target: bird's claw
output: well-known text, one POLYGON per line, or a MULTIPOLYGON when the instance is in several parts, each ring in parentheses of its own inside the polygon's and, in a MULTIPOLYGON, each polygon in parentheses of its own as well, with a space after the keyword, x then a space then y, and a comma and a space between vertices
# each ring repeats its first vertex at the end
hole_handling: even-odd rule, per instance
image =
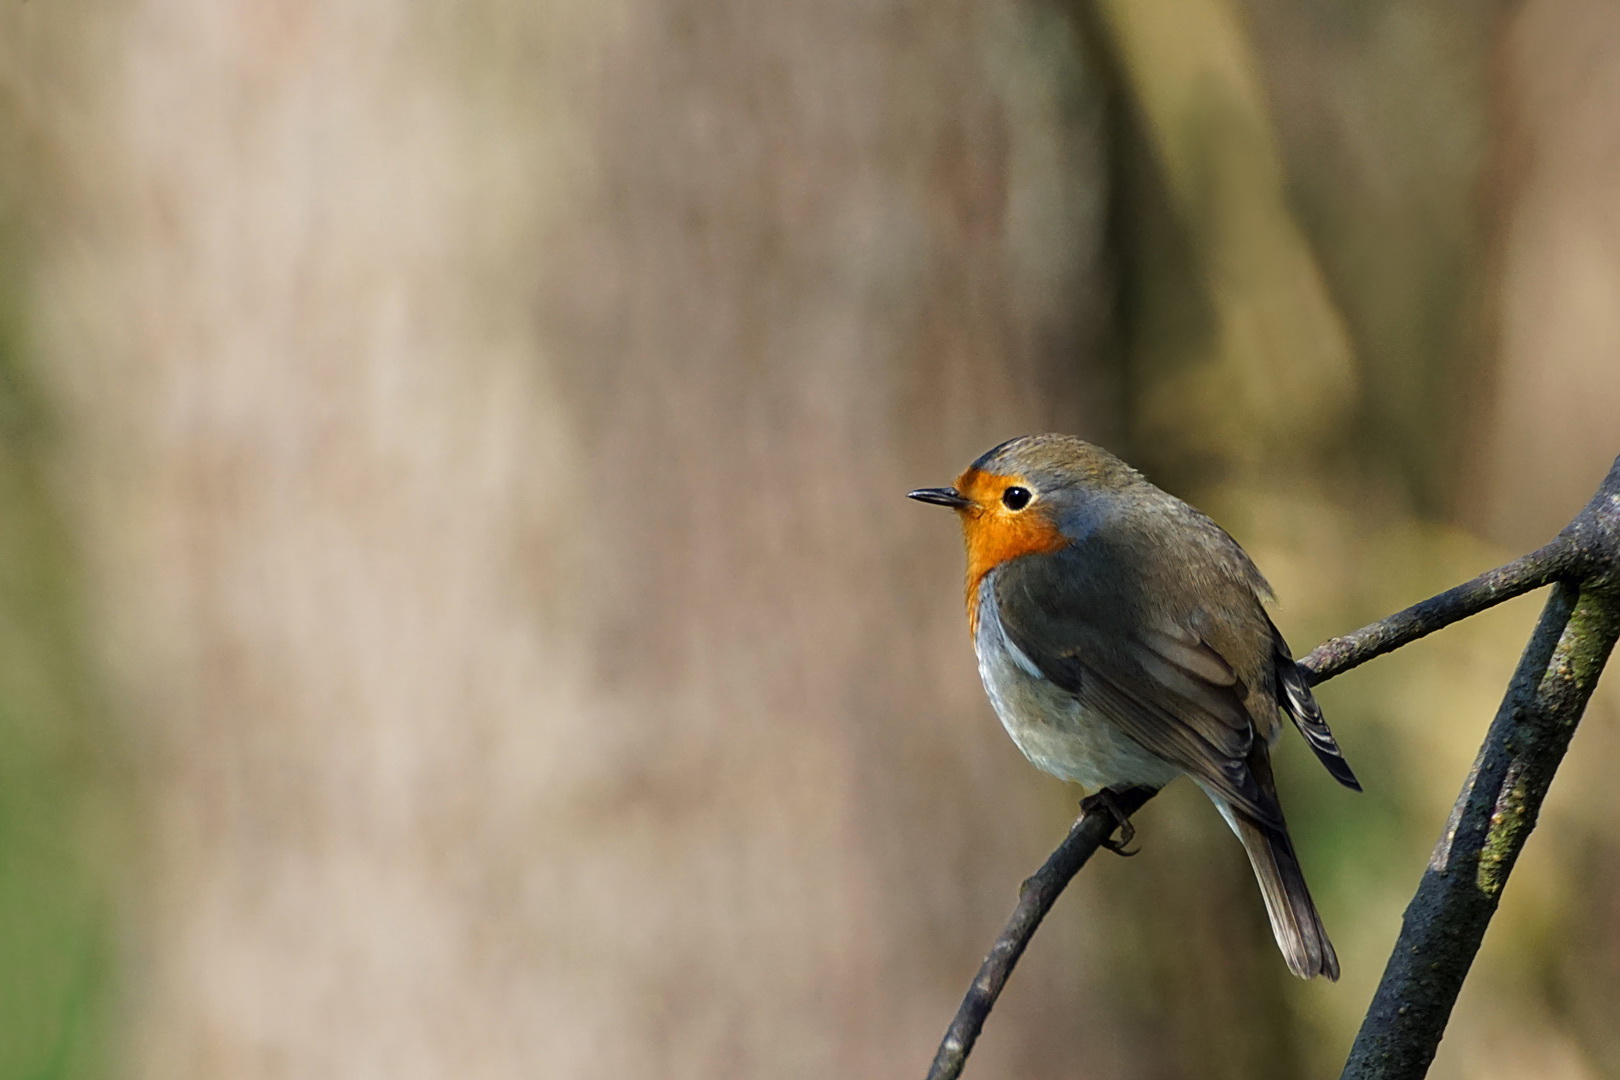
POLYGON ((1127 850, 1135 835, 1136 831, 1128 816, 1118 804, 1111 789, 1105 788, 1081 800, 1080 806, 1083 813, 1106 813, 1112 817, 1118 829, 1117 838, 1111 834, 1100 841, 1100 846, 1122 857, 1138 855, 1141 849, 1127 850))

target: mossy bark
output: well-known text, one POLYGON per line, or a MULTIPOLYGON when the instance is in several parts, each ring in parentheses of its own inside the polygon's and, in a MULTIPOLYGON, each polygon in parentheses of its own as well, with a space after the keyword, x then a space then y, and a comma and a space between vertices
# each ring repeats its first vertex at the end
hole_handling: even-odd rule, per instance
POLYGON ((1343 1073, 1344 1080, 1393 1080, 1425 1076, 1458 996, 1517 858, 1533 828, 1556 770, 1620 632, 1620 597, 1602 588, 1562 584, 1555 587, 1403 922, 1403 928, 1343 1073))

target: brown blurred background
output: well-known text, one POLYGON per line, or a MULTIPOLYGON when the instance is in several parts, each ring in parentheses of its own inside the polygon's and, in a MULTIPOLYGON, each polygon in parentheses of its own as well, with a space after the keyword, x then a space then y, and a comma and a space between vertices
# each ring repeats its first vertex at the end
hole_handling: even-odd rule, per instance
MULTIPOLYGON (((1542 542, 1581 506, 1620 447, 1620 17, 1606 0, 930 0, 552 0, 10 0, 0 11, 0 1078, 775 1078, 917 1076, 1022 879, 1061 836, 1079 796, 1024 763, 983 702, 963 625, 954 524, 902 498, 1014 433, 1060 428, 1106 443, 1221 519, 1248 546, 1283 597, 1278 620, 1299 652, 1542 542)), ((1320 695, 1368 794, 1338 790, 1296 742, 1281 752, 1285 801, 1346 973, 1339 985, 1294 982, 1275 953, 1241 851, 1197 793, 1175 790, 1141 816, 1142 858, 1094 863, 1041 931, 969 1067, 974 1078, 1287 1078, 1336 1074, 1418 876, 1538 607, 1527 598, 1340 679, 1320 695)), ((1620 1077, 1620 737, 1615 676, 1594 704, 1486 944, 1433 1073, 1436 1077, 1620 1077)))

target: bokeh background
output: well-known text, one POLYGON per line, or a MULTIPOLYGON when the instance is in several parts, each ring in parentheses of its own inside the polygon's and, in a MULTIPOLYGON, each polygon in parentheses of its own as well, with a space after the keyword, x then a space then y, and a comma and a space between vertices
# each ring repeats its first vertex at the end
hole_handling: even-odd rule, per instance
MULTIPOLYGON (((903 499, 1012 434, 1058 428, 1107 444, 1222 520, 1272 577, 1297 652, 1542 543, 1582 505, 1620 447, 1620 13, 1607 0, 457 0, 10 0, 0 8, 0 1078, 744 1078, 918 1076, 1019 883, 1064 832, 1079 795, 1025 765, 982 700, 961 613, 959 544, 949 516, 903 499)), ((1540 603, 1528 597, 1343 677, 1320 696, 1368 793, 1340 791, 1295 740, 1280 754, 1285 803, 1346 972, 1339 985, 1293 981, 1275 953, 1240 849, 1196 792, 1173 790, 1141 815, 1142 857, 1094 863, 1043 927, 969 1067, 981 1079, 1335 1076, 1429 852, 1540 603)), ((1435 1077, 1620 1077, 1620 680, 1612 675, 1590 709, 1442 1046, 1435 1077)))

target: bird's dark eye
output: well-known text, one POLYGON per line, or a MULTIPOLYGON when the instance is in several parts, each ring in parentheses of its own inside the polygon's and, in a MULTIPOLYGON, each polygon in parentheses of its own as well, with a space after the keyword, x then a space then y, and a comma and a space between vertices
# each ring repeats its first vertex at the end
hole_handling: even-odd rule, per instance
POLYGON ((1003 492, 1002 499, 1003 504, 1010 510, 1015 511, 1021 510, 1027 506, 1033 497, 1031 492, 1024 487, 1016 486, 1010 486, 1003 492))

